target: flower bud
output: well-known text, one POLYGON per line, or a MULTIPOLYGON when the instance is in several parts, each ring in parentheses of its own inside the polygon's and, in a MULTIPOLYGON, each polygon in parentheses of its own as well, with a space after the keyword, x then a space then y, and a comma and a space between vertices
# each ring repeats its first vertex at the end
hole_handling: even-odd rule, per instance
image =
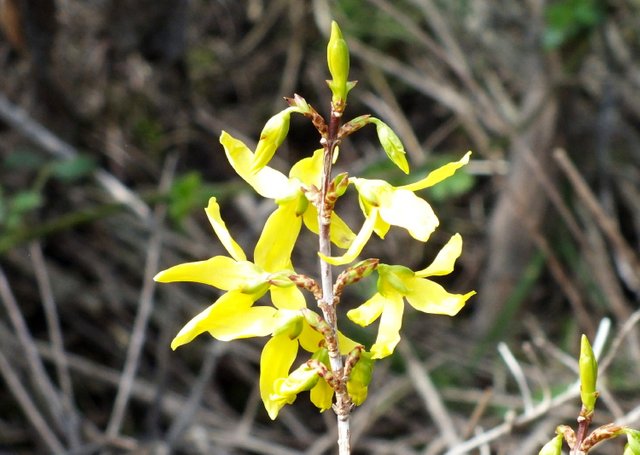
POLYGON ((372 117, 369 121, 376 124, 376 127, 378 138, 385 152, 391 161, 407 175, 409 172, 409 166, 406 157, 406 153, 403 145, 396 133, 386 124, 380 120, 372 117))
POLYGON ((544 445, 540 451, 538 455, 562 455, 562 434, 558 434, 558 435, 544 445))
POLYGON ((342 104, 346 103, 347 94, 350 88, 348 85, 348 77, 350 66, 350 60, 348 47, 346 42, 343 38, 340 28, 336 22, 332 21, 330 38, 327 48, 327 58, 328 66, 332 79, 328 83, 333 95, 332 102, 342 104))
POLYGON ((349 185, 349 177, 347 171, 339 174, 335 177, 331 183, 331 187, 335 195, 335 197, 339 197, 343 195, 346 191, 349 185))
POLYGON ((372 378, 374 361, 370 352, 364 352, 358 351, 360 357, 352 368, 347 381, 347 391, 353 403, 358 406, 362 404, 366 400, 368 393, 368 386, 372 378))
POLYGON ((264 126, 255 152, 254 161, 252 167, 251 172, 256 173, 266 166, 269 162, 286 137, 288 133, 290 121, 290 115, 292 111, 297 111, 297 108, 290 107, 276 114, 269 119, 264 126))
POLYGON ((596 385, 598 369, 597 362, 591 346, 586 335, 583 334, 581 338, 581 348, 579 360, 580 390, 581 400, 587 415, 593 413, 598 394, 596 390, 596 385))

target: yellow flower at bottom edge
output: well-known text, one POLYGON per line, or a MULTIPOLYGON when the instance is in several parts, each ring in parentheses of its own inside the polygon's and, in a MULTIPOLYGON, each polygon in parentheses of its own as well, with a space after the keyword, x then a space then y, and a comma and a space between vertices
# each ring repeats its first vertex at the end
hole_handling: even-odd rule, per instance
POLYGON ((363 304, 347 313, 348 318, 362 326, 367 326, 380 317, 378 336, 371 349, 372 357, 377 360, 393 353, 395 347, 400 340, 400 333, 404 308, 404 298, 413 307, 421 312, 453 316, 459 312, 469 298, 474 295, 475 290, 463 295, 449 293, 442 286, 426 277, 444 275, 452 273, 456 259, 460 256, 462 247, 462 237, 456 233, 438 254, 432 264, 422 270, 415 272, 403 266, 380 264, 377 270, 379 276, 377 293, 363 304))
MULTIPOLYGON (((275 419, 284 405, 293 403, 300 391, 310 390, 310 398, 313 404, 322 411, 331 407, 334 390, 321 378, 314 380, 316 373, 304 367, 300 367, 290 374, 290 370, 298 354, 299 347, 317 357, 318 352, 324 349, 322 345, 324 340, 321 334, 312 328, 307 322, 303 321, 302 329, 297 333, 276 332, 263 348, 260 361, 260 395, 270 419, 275 419)), ((354 349, 358 344, 338 332, 340 351, 343 356, 354 349)), ((279 315, 291 314, 291 311, 281 310, 279 315)))

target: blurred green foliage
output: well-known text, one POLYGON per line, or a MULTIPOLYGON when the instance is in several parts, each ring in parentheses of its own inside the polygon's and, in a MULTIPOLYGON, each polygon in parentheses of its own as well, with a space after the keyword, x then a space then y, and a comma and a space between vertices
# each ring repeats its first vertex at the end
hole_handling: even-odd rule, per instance
POLYGON ((31 174, 28 178, 31 183, 28 187, 12 190, 7 186, 0 185, 0 237, 11 234, 15 231, 24 227, 27 223, 28 216, 36 210, 43 206, 46 200, 43 192, 46 183, 51 179, 64 183, 73 183, 89 175, 95 170, 96 164, 92 157, 85 155, 79 155, 70 159, 50 159, 29 149, 17 149, 3 158, 1 167, 8 172, 31 174))
POLYGON ((605 12, 600 0, 562 0, 548 5, 545 11, 546 26, 543 36, 543 44, 546 49, 555 49, 586 32, 593 30, 605 18, 605 12))

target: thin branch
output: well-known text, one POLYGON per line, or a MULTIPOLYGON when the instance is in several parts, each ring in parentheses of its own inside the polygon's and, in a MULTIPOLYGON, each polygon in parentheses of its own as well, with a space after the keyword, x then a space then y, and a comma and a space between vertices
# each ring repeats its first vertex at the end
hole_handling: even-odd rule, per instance
POLYGON ((0 299, 3 303, 16 334, 20 346, 26 359, 31 379, 41 398, 46 402, 53 420, 59 428, 66 418, 65 412, 61 403, 59 393, 51 381, 45 369, 23 315, 12 291, 4 271, 0 267, 0 299))
POLYGON ((447 410, 436 387, 431 380, 428 372, 424 366, 419 362, 408 343, 400 343, 399 348, 401 353, 408 365, 408 373, 418 393, 421 397, 425 406, 446 442, 447 447, 452 448, 461 442, 457 431, 452 419, 447 410))
POLYGON ((500 342, 497 347, 499 353, 514 378, 523 398, 525 413, 533 411, 533 403, 531 391, 529 387, 523 370, 519 363, 508 347, 506 343, 500 342))
POLYGON ((68 368, 68 363, 64 348, 62 332, 56 305, 40 242, 32 242, 29 249, 43 305, 54 356, 57 375, 62 392, 63 401, 70 414, 63 424, 68 435, 71 448, 77 448, 80 444, 79 422, 75 413, 70 411, 75 408, 73 386, 68 368))
MULTIPOLYGON (((162 240, 161 231, 161 223, 166 213, 166 205, 162 204, 156 208, 154 215, 154 229, 149 242, 144 273, 144 281, 140 297, 139 307, 133 327, 130 343, 127 351, 127 355, 114 404, 107 428, 106 433, 108 437, 116 436, 119 432, 123 421, 126 408, 130 397, 133 381, 138 368, 139 361, 146 335, 146 331, 149 318, 153 309, 155 284, 153 278, 158 269, 160 254, 160 248, 162 240)), ((177 155, 171 155, 165 162, 162 178, 159 186, 161 191, 168 189, 173 176, 177 159, 177 155)))
POLYGON ((21 380, 12 369, 11 365, 1 350, 0 353, 0 372, 4 378, 7 386, 11 391, 27 417, 42 439, 52 453, 61 453, 65 452, 64 447, 55 434, 51 431, 50 426, 38 410, 36 406, 30 397, 28 392, 24 387, 21 380))

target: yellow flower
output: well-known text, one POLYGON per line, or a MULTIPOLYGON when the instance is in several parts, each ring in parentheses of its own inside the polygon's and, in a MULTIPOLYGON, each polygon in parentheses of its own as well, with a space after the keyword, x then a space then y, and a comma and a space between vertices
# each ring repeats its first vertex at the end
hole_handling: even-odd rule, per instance
POLYGON ((255 263, 247 262, 245 253, 231 236, 220 214, 219 206, 215 198, 211 198, 205 211, 214 230, 231 257, 216 256, 204 261, 180 264, 158 273, 154 279, 160 282, 173 282, 182 281, 202 283, 228 291, 213 304, 188 322, 172 341, 171 347, 174 349, 193 340, 198 335, 207 331, 214 337, 226 341, 233 339, 267 335, 272 333, 276 309, 299 309, 306 306, 303 294, 287 277, 293 272, 290 257, 301 223, 293 214, 290 206, 280 207, 268 218, 254 252, 255 263), (269 290, 272 301, 276 308, 252 305, 269 290))
MULTIPOLYGON (((289 218, 284 217, 280 219, 282 229, 280 236, 292 235, 293 231, 286 228, 289 223, 299 223, 300 216, 309 230, 318 234, 318 215, 316 207, 308 202, 302 189, 303 185, 307 187, 314 185, 319 188, 322 173, 323 159, 323 150, 316 150, 312 156, 301 160, 292 167, 288 178, 280 172, 268 166, 263 167, 257 172, 252 172, 255 156, 244 143, 223 131, 220 137, 220 142, 223 146, 228 160, 238 175, 254 188, 257 193, 266 198, 275 200, 280 209, 288 207, 289 218)), ((340 248, 348 248, 353 240, 355 235, 342 219, 332 212, 331 225, 331 241, 340 248)), ((287 239, 286 242, 296 243, 297 235, 296 231, 296 237, 287 239)))
POLYGON ((430 187, 453 175, 458 169, 468 163, 471 151, 462 158, 456 162, 449 163, 431 172, 424 178, 411 184, 395 187, 383 180, 372 180, 360 178, 350 178, 350 182, 354 183, 359 195, 359 202, 366 219, 360 231, 344 255, 339 257, 330 257, 322 256, 324 260, 334 265, 342 265, 354 261, 360 253, 373 232, 383 239, 391 225, 405 228, 411 236, 420 241, 426 242, 438 225, 439 221, 430 205, 423 199, 415 195, 416 191, 430 187))
MULTIPOLYGON (((302 317, 299 311, 294 317, 300 317, 302 322, 301 330, 296 329, 289 332, 280 332, 276 329, 273 336, 266 344, 262 352, 260 362, 260 392, 262 400, 271 419, 275 419, 283 405, 293 403, 298 393, 311 389, 310 396, 312 403, 322 411, 330 408, 334 391, 325 380, 315 380, 317 372, 310 370, 303 365, 290 374, 289 372, 298 354, 299 347, 310 353, 317 359, 326 364, 327 360, 323 353, 327 349, 323 347, 324 341, 323 336, 311 327, 307 320, 302 317)), ((346 354, 355 348, 358 344, 338 332, 338 336, 341 354, 346 354)), ((290 323, 292 310, 279 310, 276 319, 280 319, 285 326, 293 327, 298 325, 290 323)))
POLYGON ((380 264, 377 270, 379 277, 377 287, 379 291, 365 303, 347 313, 348 318, 360 325, 365 326, 380 318, 378 335, 375 344, 371 347, 372 358, 377 359, 391 355, 400 339, 400 331, 404 309, 404 298, 413 307, 421 312, 453 316, 458 313, 465 303, 476 292, 472 291, 464 295, 448 293, 442 286, 426 277, 445 275, 453 271, 454 265, 462 250, 462 237, 456 233, 438 254, 432 264, 422 270, 415 272, 403 266, 380 264))

